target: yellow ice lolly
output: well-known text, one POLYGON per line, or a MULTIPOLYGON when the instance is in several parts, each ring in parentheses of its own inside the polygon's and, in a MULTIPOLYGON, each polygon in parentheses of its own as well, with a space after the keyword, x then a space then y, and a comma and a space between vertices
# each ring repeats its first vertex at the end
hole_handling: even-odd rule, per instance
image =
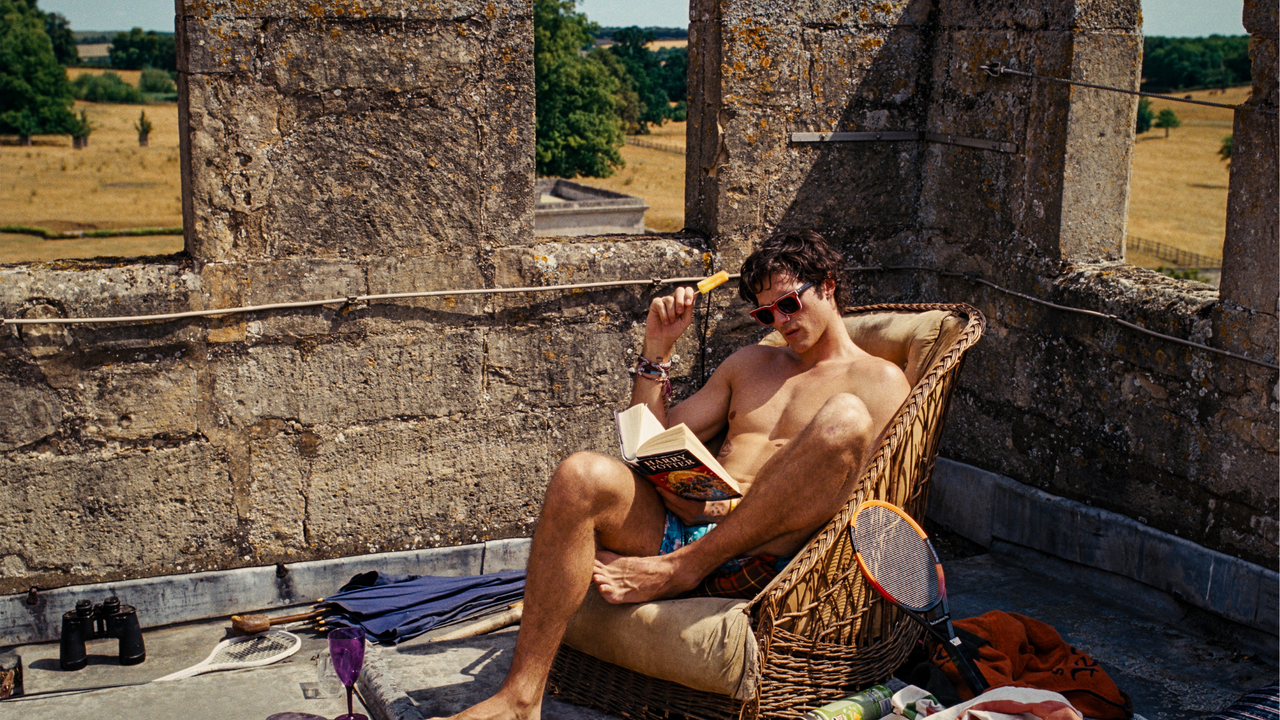
POLYGON ((715 274, 705 278, 697 283, 697 288, 700 294, 705 294, 722 284, 726 282, 729 278, 727 271, 722 270, 715 274))

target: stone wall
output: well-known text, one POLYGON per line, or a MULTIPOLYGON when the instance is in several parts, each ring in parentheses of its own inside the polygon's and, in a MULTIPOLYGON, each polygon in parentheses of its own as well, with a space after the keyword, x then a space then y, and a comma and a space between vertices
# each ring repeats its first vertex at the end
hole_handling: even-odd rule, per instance
MULTIPOLYGON (((761 0, 694 1, 691 30, 701 49, 691 63, 693 77, 687 181, 688 224, 706 231, 726 264, 775 227, 814 227, 840 242, 854 265, 899 267, 852 273, 858 302, 969 301, 991 321, 987 335, 970 356, 945 435, 943 454, 1065 497, 1115 511, 1215 549, 1275 568, 1277 563, 1277 375, 1273 369, 1146 335, 1105 319, 1054 309, 964 278, 964 274, 1053 303, 1116 316, 1164 334, 1276 363, 1276 116, 1237 112, 1236 139, 1246 154, 1233 162, 1232 207, 1222 297, 1206 286, 1175 280, 1122 263, 1136 99, 1131 96, 1016 76, 993 77, 981 68, 995 62, 1022 72, 1136 89, 1140 66, 1141 38, 1138 0, 1023 3, 985 0, 808 3, 781 11, 761 0), (918 131, 1017 144, 1014 154, 934 141, 794 144, 791 132, 918 131)), ((1255 92, 1251 103, 1275 107, 1275 4, 1246 2, 1246 22, 1254 34, 1255 92)))
MULTIPOLYGON (((1275 362, 1275 288, 1230 279, 1275 232, 1275 124, 1238 117, 1234 201, 1221 300, 1211 289, 1120 264, 1134 99, 980 71, 990 60, 1039 73, 1121 85, 1137 83, 1137 0, 886 0, 818 0, 782 11, 757 0, 693 1, 687 223, 707 235, 540 239, 533 238, 532 37, 530 2, 412 4, 395 0, 303 4, 287 0, 227 0, 179 6, 180 80, 187 252, 177 257, 0 267, 0 314, 7 318, 134 315, 331 298, 329 305, 170 321, 7 327, 0 348, 0 592, 460 543, 529 534, 549 471, 575 449, 612 447, 611 411, 626 400, 629 363, 652 287, 347 302, 356 295, 699 275, 737 266, 753 240, 777 227, 813 226, 836 239, 857 266, 915 267, 854 272, 858 301, 967 301, 981 308, 992 324, 967 364, 946 434, 944 454, 1070 498, 1102 506, 1241 558, 1277 567, 1276 371, 1141 334, 1110 321, 1044 307, 964 278, 963 272, 1047 301, 1113 314, 1154 330, 1275 362), (804 145, 790 142, 790 132, 906 130, 1016 143, 1014 154, 925 141, 804 145)), ((730 289, 712 293, 694 332, 679 347, 682 391, 695 387, 727 353, 758 336, 730 289)), ((1261 99, 1275 107, 1275 22, 1253 22, 1261 99)))

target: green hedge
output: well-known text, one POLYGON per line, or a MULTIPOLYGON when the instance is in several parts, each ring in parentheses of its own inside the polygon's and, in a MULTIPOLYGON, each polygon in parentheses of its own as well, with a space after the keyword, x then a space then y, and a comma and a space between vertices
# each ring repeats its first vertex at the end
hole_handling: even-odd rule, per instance
POLYGON ((83 231, 61 232, 39 227, 19 225, 2 225, 0 229, 3 233, 34 235, 50 240, 63 239, 151 236, 160 235, 180 235, 184 233, 184 227, 139 228, 125 229, 104 229, 83 231))

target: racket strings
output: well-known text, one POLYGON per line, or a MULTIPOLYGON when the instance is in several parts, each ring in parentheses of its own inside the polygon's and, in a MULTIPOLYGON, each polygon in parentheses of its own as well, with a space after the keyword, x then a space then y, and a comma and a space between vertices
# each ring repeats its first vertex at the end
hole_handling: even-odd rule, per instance
POLYGON ((905 520, 890 509, 878 506, 869 506, 859 511, 855 519, 854 532, 855 543, 870 578, 881 587, 891 600, 908 608, 922 610, 931 606, 939 597, 938 581, 934 555, 925 539, 905 520))
POLYGON ((229 663, 246 663, 268 659, 292 649, 293 643, 284 638, 273 636, 258 636, 247 639, 243 642, 230 644, 220 650, 209 662, 218 664, 229 663))

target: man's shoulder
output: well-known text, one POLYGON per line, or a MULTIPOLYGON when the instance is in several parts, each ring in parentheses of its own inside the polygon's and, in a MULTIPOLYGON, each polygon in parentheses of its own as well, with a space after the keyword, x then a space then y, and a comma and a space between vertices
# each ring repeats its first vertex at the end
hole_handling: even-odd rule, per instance
POLYGON ((776 346, 753 343, 737 350, 724 360, 724 364, 732 366, 751 365, 774 362, 786 357, 788 348, 784 346, 776 346))

